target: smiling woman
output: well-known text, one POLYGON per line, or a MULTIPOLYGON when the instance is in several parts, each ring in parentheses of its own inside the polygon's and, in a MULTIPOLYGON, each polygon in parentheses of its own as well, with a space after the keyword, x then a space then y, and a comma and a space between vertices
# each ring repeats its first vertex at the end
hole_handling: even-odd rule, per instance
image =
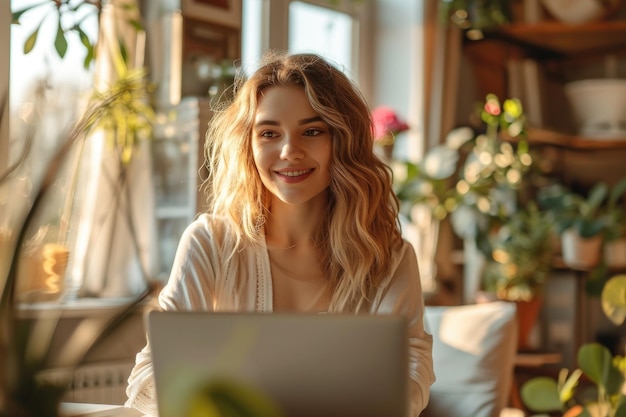
MULTIPOLYGON (((417 416, 427 405, 430 385, 434 379, 432 367, 432 337, 423 328, 424 306, 414 248, 401 237, 398 220, 398 203, 393 192, 389 167, 374 154, 370 110, 361 94, 347 76, 320 56, 309 54, 285 55, 270 52, 256 72, 246 79, 237 78, 232 102, 217 110, 209 126, 206 144, 208 170, 211 174, 207 186, 211 198, 209 210, 190 225, 181 238, 170 278, 158 297, 158 307, 164 310, 348 313, 359 313, 403 316, 407 319, 408 369, 411 387, 407 402, 411 404, 411 416, 417 416)), ((127 405, 149 414, 156 414, 150 347, 146 346, 137 356, 129 381, 127 405)))

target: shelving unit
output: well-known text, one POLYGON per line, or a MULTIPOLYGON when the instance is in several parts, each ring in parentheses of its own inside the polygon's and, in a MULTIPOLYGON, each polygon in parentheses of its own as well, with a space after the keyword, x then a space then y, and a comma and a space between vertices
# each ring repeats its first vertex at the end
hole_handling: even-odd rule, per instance
MULTIPOLYGON (((530 123, 527 133, 529 145, 536 150, 543 163, 551 166, 551 172, 566 184, 587 187, 598 181, 614 182, 626 176, 626 137, 599 138, 587 137, 577 134, 572 112, 562 87, 578 74, 600 73, 609 58, 616 60, 619 77, 626 78, 626 12, 613 20, 574 25, 548 20, 537 23, 516 23, 505 25, 498 30, 487 33, 484 39, 478 41, 464 40, 462 52, 471 72, 476 100, 481 100, 487 93, 495 93, 499 98, 516 97, 521 98, 530 123), (531 74, 518 72, 528 70, 527 63, 531 63, 531 74), (519 97, 516 92, 523 91, 528 97, 519 97)), ((601 322, 601 314, 595 311, 596 301, 585 294, 586 271, 571 270, 555 259, 554 278, 546 295, 545 322, 541 331, 542 350, 563 349, 563 365, 574 365, 577 346, 593 338, 597 323, 601 322)), ((462 263, 463 256, 455 252, 451 262, 462 263)))
POLYGON ((608 52, 615 52, 620 48, 626 47, 626 21, 618 20, 614 21, 601 21, 578 25, 568 25, 554 21, 548 21, 530 24, 521 23, 504 26, 493 35, 518 44, 523 47, 536 49, 566 56, 585 54, 600 54, 608 52))

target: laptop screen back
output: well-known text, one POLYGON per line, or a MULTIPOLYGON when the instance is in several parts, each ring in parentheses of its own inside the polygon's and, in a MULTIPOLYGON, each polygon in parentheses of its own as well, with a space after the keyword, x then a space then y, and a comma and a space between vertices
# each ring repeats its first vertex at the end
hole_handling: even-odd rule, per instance
POLYGON ((250 389, 273 402, 285 417, 351 417, 402 417, 408 414, 408 343, 406 319, 397 316, 367 315, 170 312, 153 311, 147 317, 148 336, 152 351, 155 379, 160 417, 181 417, 192 400, 198 398, 200 388, 214 387, 218 383, 250 389))

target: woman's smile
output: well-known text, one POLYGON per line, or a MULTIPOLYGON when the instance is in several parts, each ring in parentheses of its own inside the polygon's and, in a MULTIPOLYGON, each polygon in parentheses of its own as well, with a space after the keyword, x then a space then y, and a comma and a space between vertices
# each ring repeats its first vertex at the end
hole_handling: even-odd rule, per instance
POLYGON ((276 174, 283 179, 286 183, 295 183, 303 181, 310 176, 310 174, 315 170, 311 169, 307 169, 303 170, 295 170, 275 171, 276 174))

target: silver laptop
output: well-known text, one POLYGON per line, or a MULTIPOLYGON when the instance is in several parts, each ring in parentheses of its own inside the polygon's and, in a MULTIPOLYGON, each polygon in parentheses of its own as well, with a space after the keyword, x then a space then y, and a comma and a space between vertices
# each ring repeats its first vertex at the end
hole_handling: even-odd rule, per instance
POLYGON ((263 398, 277 408, 284 417, 405 417, 408 413, 408 329, 406 319, 396 316, 368 315, 172 312, 152 311, 147 318, 148 336, 152 351, 157 397, 160 417, 180 417, 191 403, 200 408, 209 406, 200 399, 209 392, 217 399, 240 394, 247 398, 263 398), (242 392, 255 392, 246 397, 242 392))

